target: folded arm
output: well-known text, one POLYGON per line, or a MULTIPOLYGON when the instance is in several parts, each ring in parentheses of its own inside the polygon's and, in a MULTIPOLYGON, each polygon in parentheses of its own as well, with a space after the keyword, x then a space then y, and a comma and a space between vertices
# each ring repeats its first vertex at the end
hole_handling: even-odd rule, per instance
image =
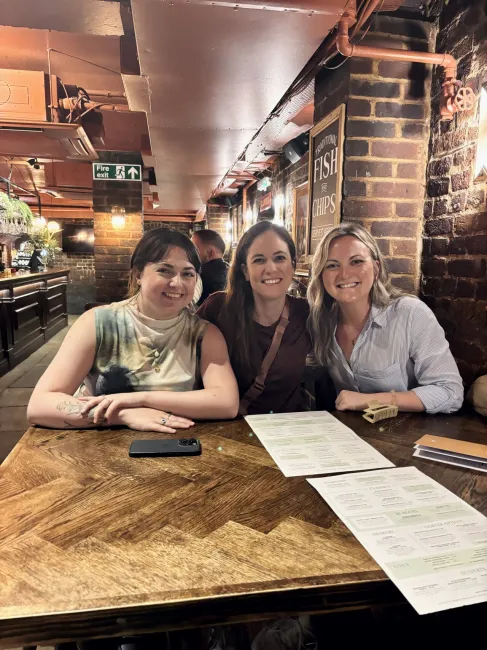
POLYGON ((422 403, 427 413, 451 413, 456 411, 462 406, 464 390, 463 383, 443 330, 433 313, 424 303, 420 302, 415 310, 411 312, 409 325, 411 333, 411 340, 410 355, 414 362, 414 370, 418 387, 411 390, 422 403))
POLYGON ((132 393, 125 393, 95 398, 88 400, 82 413, 86 415, 94 408, 94 422, 102 422, 104 417, 110 424, 121 409, 144 407, 155 409, 171 414, 169 424, 173 423, 173 417, 180 416, 195 419, 230 419, 236 417, 239 403, 237 383, 230 364, 225 340, 216 326, 209 323, 202 342, 201 356, 201 371, 204 389, 191 391, 143 391, 132 393))
POLYGON ((30 423, 46 427, 61 428, 91 428, 96 426, 93 421, 93 413, 83 413, 84 402, 77 399, 73 395, 92 367, 95 356, 95 319, 94 310, 90 310, 81 316, 69 330, 57 354, 38 382, 33 392, 27 408, 27 417, 30 423))

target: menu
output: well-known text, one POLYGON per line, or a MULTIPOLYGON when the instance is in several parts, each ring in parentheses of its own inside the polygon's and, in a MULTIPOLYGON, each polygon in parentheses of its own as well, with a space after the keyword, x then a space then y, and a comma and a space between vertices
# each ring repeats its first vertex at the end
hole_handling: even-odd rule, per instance
POLYGON ((405 467, 352 475, 307 479, 381 567, 419 614, 426 614, 466 605, 487 601, 487 518, 435 481, 414 467, 405 467))
POLYGON ((324 411, 305 412, 246 416, 246 420, 275 462, 286 477, 316 475, 357 471, 381 468, 394 467, 392 463, 371 446, 329 413, 324 411))

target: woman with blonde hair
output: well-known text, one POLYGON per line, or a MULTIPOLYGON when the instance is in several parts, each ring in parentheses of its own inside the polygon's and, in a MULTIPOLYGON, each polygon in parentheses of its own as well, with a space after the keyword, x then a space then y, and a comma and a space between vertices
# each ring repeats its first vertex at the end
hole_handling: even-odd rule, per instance
POLYGON ((344 223, 330 231, 320 243, 313 259, 311 279, 308 290, 310 309, 309 327, 314 341, 314 351, 317 362, 327 366, 337 391, 336 409, 341 410, 364 410, 372 400, 384 404, 396 404, 400 410, 433 413, 450 413, 459 409, 463 401, 463 387, 461 378, 443 331, 432 311, 416 297, 404 294, 391 284, 383 257, 375 240, 366 229, 356 223, 344 223))
POLYGON ((159 228, 146 233, 138 243, 132 256, 128 299, 88 311, 77 320, 68 333, 58 353, 34 389, 28 408, 28 418, 32 424, 61 428, 92 428, 98 426, 123 425, 136 430, 170 433, 193 426, 193 419, 234 418, 238 409, 238 389, 230 364, 225 340, 217 328, 196 315, 192 306, 202 264, 195 247, 185 235, 167 228, 159 228))

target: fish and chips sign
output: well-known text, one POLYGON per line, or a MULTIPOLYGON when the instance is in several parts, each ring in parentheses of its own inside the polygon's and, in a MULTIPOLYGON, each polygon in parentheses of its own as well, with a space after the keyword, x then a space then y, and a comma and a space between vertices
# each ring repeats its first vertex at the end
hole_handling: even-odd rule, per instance
POLYGON ((345 105, 343 104, 322 119, 311 131, 310 136, 309 163, 309 198, 308 255, 312 256, 315 252, 319 242, 327 232, 340 222, 340 214, 342 179, 345 105))

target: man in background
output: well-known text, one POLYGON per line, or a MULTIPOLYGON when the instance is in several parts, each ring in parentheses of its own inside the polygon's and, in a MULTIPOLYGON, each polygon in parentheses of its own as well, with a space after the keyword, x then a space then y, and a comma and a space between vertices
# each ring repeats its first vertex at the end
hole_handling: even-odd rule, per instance
POLYGON ((224 290, 226 283, 228 268, 228 264, 222 259, 225 251, 225 243, 223 239, 216 231, 210 230, 200 230, 195 232, 192 238, 192 242, 198 250, 202 263, 202 268, 201 277, 203 285, 203 291, 198 304, 202 304, 207 297, 215 292, 224 290))

